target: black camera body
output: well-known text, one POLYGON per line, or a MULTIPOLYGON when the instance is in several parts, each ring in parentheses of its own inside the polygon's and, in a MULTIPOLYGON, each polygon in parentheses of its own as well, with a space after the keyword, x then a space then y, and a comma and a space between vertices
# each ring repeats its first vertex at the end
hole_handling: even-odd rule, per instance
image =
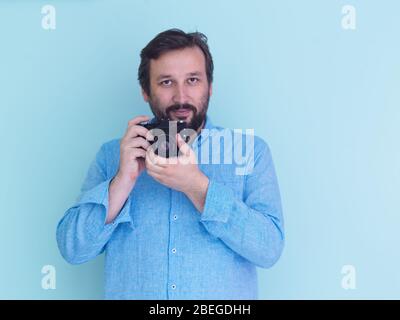
POLYGON ((154 137, 154 140, 151 146, 154 150, 155 154, 159 155, 166 158, 179 156, 179 149, 176 140, 176 135, 178 132, 186 143, 190 139, 189 135, 185 132, 188 127, 185 121, 181 120, 177 120, 161 119, 154 118, 150 120, 138 124, 148 129, 154 137))

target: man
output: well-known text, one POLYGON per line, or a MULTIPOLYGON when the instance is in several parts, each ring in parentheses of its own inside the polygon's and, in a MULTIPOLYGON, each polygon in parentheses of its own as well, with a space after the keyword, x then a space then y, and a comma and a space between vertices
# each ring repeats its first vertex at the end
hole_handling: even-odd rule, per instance
POLYGON ((67 210, 57 227, 57 240, 62 256, 72 264, 84 263, 105 251, 105 298, 110 299, 257 299, 257 279, 256 266, 269 268, 280 258, 284 243, 283 220, 278 185, 269 148, 260 137, 239 134, 213 125, 206 114, 212 90, 213 64, 206 37, 200 33, 186 33, 175 28, 158 34, 142 51, 138 74, 143 96, 157 119, 184 120, 198 135, 188 144, 177 134, 179 153, 178 157, 166 158, 156 154, 151 146, 154 135, 139 123, 150 119, 143 115, 130 120, 124 137, 103 144, 89 170, 77 202, 67 210), (253 147, 243 163, 246 170, 239 170, 228 158, 244 148, 242 137, 253 147), (224 161, 208 161, 223 155, 224 161), (233 140, 225 139, 226 133, 232 134, 233 140))

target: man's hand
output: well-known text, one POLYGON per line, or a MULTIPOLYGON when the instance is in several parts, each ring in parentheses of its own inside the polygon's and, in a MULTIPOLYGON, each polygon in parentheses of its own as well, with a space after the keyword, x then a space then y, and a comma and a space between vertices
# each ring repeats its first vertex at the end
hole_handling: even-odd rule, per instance
POLYGON ((144 161, 145 153, 150 144, 144 137, 146 137, 153 141, 154 138, 146 128, 138 125, 140 122, 150 119, 146 116, 138 116, 128 122, 128 127, 124 136, 120 142, 120 159, 119 168, 117 173, 112 180, 109 187, 109 208, 107 214, 106 223, 110 223, 116 218, 127 199, 136 182, 136 179, 145 168, 144 161))
POLYGON ((201 212, 203 211, 209 180, 201 171, 198 167, 196 155, 189 145, 184 142, 180 134, 176 134, 177 142, 181 154, 177 157, 165 158, 155 154, 153 148, 148 148, 146 152, 145 163, 147 173, 160 183, 178 191, 185 193, 193 203, 196 208, 201 212))
POLYGON ((149 120, 149 116, 138 116, 128 122, 128 127, 124 136, 120 142, 120 160, 119 169, 117 174, 122 180, 135 182, 140 173, 145 169, 144 160, 146 152, 150 145, 149 141, 145 139, 147 138, 151 140, 154 138, 150 132, 142 126, 138 125, 140 122, 149 120))

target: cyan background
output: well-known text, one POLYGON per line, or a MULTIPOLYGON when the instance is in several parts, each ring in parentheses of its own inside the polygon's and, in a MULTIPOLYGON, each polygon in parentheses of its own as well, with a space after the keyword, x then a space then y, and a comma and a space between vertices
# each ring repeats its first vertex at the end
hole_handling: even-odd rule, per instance
POLYGON ((75 201, 91 160, 103 142, 123 135, 128 120, 139 114, 151 114, 142 98, 136 77, 140 50, 158 33, 168 28, 179 27, 186 31, 199 30, 207 35, 215 63, 214 93, 208 110, 214 123, 230 128, 254 128, 256 133, 268 141, 273 154, 282 194, 287 241, 281 260, 270 270, 260 270, 259 290, 261 299, 389 299, 400 298, 399 210, 400 170, 399 138, 400 134, 400 66, 399 21, 400 1, 319 1, 259 1, 107 0, 68 1, 2 0, 0 4, 0 119, 1 148, 0 299, 101 299, 103 295, 102 257, 81 266, 69 266, 59 254, 55 239, 56 225, 66 209, 75 201), (341 28, 342 5, 355 5, 357 16, 357 30, 345 30, 341 28), (356 268, 356 289, 346 290, 341 287, 341 267, 348 264, 356 268), (41 9, 46 3, 56 7, 56 30, 43 30, 41 9), (41 268, 48 264, 56 266, 56 290, 43 290, 41 268))

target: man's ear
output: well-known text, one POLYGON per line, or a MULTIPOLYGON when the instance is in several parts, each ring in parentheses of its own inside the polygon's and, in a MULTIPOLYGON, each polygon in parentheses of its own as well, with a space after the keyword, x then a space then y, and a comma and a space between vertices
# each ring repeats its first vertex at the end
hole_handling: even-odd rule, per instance
POLYGON ((212 94, 212 83, 210 83, 209 88, 209 95, 211 98, 212 94))
POLYGON ((149 98, 150 99, 146 92, 145 92, 143 88, 142 87, 141 91, 143 98, 145 101, 145 102, 149 102, 149 98))

